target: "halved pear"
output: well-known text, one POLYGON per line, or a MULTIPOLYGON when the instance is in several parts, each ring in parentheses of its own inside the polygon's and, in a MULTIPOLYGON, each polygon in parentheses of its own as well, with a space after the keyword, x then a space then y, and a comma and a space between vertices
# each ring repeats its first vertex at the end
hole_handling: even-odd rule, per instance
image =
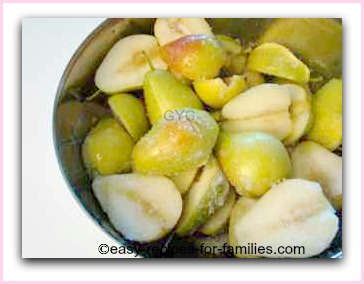
POLYGON ((206 235, 214 235, 222 231, 228 222, 230 215, 232 209, 235 203, 236 199, 236 194, 234 190, 230 188, 229 194, 225 202, 222 207, 217 210, 198 230, 200 232, 206 235))
POLYGON ((218 142, 216 146, 216 154, 223 171, 230 182, 235 188, 238 194, 243 195, 247 195, 260 196, 267 192, 273 184, 289 176, 291 169, 291 163, 287 152, 283 144, 275 137, 263 132, 246 131, 233 133, 226 131, 222 131, 219 136, 218 142))
POLYGON ((325 148, 316 143, 310 141, 306 141, 297 145, 291 155, 292 165, 292 176, 295 178, 300 178, 318 182, 322 186, 324 193, 335 209, 341 210, 342 204, 342 157, 339 156, 329 151, 325 148))
POLYGON ((243 74, 249 86, 252 87, 265 83, 263 75, 261 73, 250 70, 244 69, 244 70, 243 74))
POLYGON ((247 89, 248 87, 247 83, 244 76, 238 75, 232 75, 234 76, 223 78, 218 78, 207 80, 198 80, 193 82, 194 89, 201 100, 206 104, 214 108, 219 109, 223 107, 226 103, 247 89))
POLYGON ((275 84, 262 84, 251 88, 229 101, 222 109, 222 114, 225 119, 222 124, 223 129, 236 132, 237 131, 262 131, 273 135, 280 139, 283 139, 291 133, 292 128, 292 124, 289 112, 289 108, 291 104, 291 96, 288 88, 275 84))
POLYGON ((144 54, 146 54, 156 69, 167 69, 166 63, 161 59, 159 46, 155 37, 150 35, 142 34, 138 34, 125 37, 119 40, 109 51, 96 71, 95 79, 95 83, 98 88, 105 93, 110 94, 141 89, 143 86, 144 75, 151 69, 144 54))
POLYGON ((272 135, 282 140, 290 133, 292 132, 292 123, 291 118, 289 112, 285 111, 281 112, 267 114, 263 116, 254 117, 243 119, 229 120, 223 121, 221 125, 224 130, 233 132, 250 131, 261 131, 272 135))
POLYGON ((315 70, 328 77, 341 75, 342 63, 342 24, 338 19, 328 18, 282 18, 274 21, 263 34, 260 40, 261 43, 275 42, 284 45, 294 52, 302 56, 306 63, 315 70))
POLYGON ((158 18, 155 23, 154 28, 154 33, 160 45, 164 45, 187 35, 198 34, 204 34, 213 35, 211 28, 204 18, 158 18))
POLYGON ((264 43, 255 48, 248 56, 247 67, 248 69, 266 74, 284 78, 291 80, 295 82, 304 83, 309 81, 310 77, 310 71, 306 65, 296 57, 290 50, 283 46, 279 44, 275 43, 264 43))
POLYGON ((219 129, 217 124, 210 114, 205 111, 194 109, 182 109, 172 113, 168 118, 161 120, 153 126, 151 130, 138 141, 134 148, 133 155, 133 161, 134 171, 140 173, 158 175, 175 175, 203 165, 206 163, 211 153, 216 141, 219 129))
MULTIPOLYGON (((233 248, 237 248, 238 246, 238 241, 235 230, 237 228, 236 224, 246 213, 256 204, 259 199, 260 198, 254 198, 242 196, 236 202, 234 206, 231 211, 229 222, 229 243, 232 247, 233 248)), ((242 249, 241 251, 237 250, 234 253, 235 256, 239 258, 254 258, 258 257, 248 253, 242 249)))
POLYGON ((124 93, 124 94, 113 95, 108 99, 108 103, 114 115, 115 115, 135 141, 138 141, 148 130, 150 126, 142 101, 139 99, 134 97, 133 95, 124 93))
POLYGON ((333 78, 328 82, 312 96, 312 110, 313 118, 312 125, 308 134, 309 139, 320 144, 321 145, 332 151, 334 150, 342 144, 342 80, 333 78))
POLYGON ((228 195, 229 189, 229 184, 221 170, 217 161, 212 155, 207 164, 203 169, 197 181, 195 181, 185 197, 181 219, 180 219, 176 229, 176 233, 181 236, 190 234, 197 230, 199 226, 206 222, 210 216, 212 216, 216 210, 220 208, 224 203, 228 195))
POLYGON ((124 174, 102 177, 98 177, 93 181, 92 188, 103 209, 116 229, 128 240, 143 242, 149 242, 157 240, 165 236, 176 224, 182 212, 182 199, 180 194, 173 182, 164 177, 158 177, 146 176, 135 174, 124 174))
POLYGON ((270 113, 284 112, 284 111, 288 112, 289 107, 291 103, 291 97, 289 91, 285 88, 277 84, 272 84, 266 83, 251 88, 229 101, 222 109, 222 114, 225 119, 241 119, 253 117, 270 113))
POLYGON ((282 141, 287 145, 291 145, 297 142, 305 133, 310 125, 311 119, 311 98, 310 94, 308 90, 300 86, 293 84, 286 84, 282 86, 284 86, 288 89, 291 95, 291 99, 292 103, 290 107, 290 113, 292 124, 292 128, 291 133, 282 141))
POLYGON ((132 153, 134 145, 133 139, 130 136, 119 124, 115 118, 107 117, 100 120, 96 126, 89 132, 82 146, 82 155, 86 168, 91 171, 95 171, 102 175, 107 175, 130 171, 132 164, 132 153))
POLYGON ((253 250, 246 252, 242 252, 256 256, 272 258, 305 258, 317 255, 329 247, 335 236, 338 230, 339 221, 335 211, 325 197, 319 184, 314 182, 298 179, 286 180, 276 185, 253 205, 254 206, 233 223, 229 234, 233 234, 230 239, 235 240, 238 246, 244 248, 251 248, 250 244, 254 243, 256 247, 264 247, 264 250, 253 250), (286 247, 295 247, 297 251, 283 251, 278 248, 283 246, 286 247))

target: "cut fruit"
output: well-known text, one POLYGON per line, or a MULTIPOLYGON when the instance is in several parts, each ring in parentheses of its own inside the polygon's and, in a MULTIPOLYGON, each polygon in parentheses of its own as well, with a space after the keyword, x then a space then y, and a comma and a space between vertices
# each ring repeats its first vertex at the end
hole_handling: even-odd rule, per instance
POLYGON ((332 79, 327 83, 312 96, 312 110, 313 118, 312 125, 308 134, 309 139, 320 144, 321 145, 332 151, 334 150, 342 144, 342 79, 332 79))
POLYGON ((234 222, 229 233, 234 234, 228 238, 235 240, 237 245, 247 248, 252 247, 248 244, 254 243, 258 247, 266 248, 262 250, 254 250, 247 253, 256 256, 272 258, 305 258, 314 256, 319 254, 329 247, 335 236, 338 230, 339 221, 334 210, 323 194, 320 184, 304 180, 296 179, 286 180, 275 186, 267 193, 249 210, 234 222), (287 250, 282 251, 281 246, 295 248, 295 251, 287 250), (270 246, 271 250, 266 249, 270 246))
POLYGON ((228 36, 224 35, 217 35, 216 38, 218 39, 221 44, 226 55, 225 57, 224 70, 225 71, 230 74, 235 75, 239 74, 243 74, 246 61, 246 55, 240 42, 238 39, 234 39, 228 36))
POLYGON ((256 48, 250 53, 248 57, 247 68, 254 71, 259 72, 270 75, 288 79, 300 83, 305 83, 309 81, 310 77, 310 71, 306 65, 297 58, 296 58, 292 52, 285 47, 281 45, 274 43, 264 43, 256 48))
POLYGON ((176 224, 182 212, 182 199, 178 190, 175 186, 172 181, 164 177, 155 177, 132 174, 124 174, 122 175, 113 175, 105 177, 99 177, 94 180, 92 185, 93 191, 100 203, 102 208, 108 216, 114 227, 128 240, 143 242, 149 242, 157 240, 165 236, 176 224))
POLYGON ((196 95, 189 86, 184 84, 167 71, 161 70, 152 70, 147 73, 144 79, 144 95, 149 118, 152 124, 157 123, 161 118, 166 118, 176 111, 176 110, 188 107, 198 109, 203 109, 203 106, 196 95))
POLYGON ((342 25, 337 19, 317 18, 287 18, 283 19, 277 19, 264 33, 260 41, 263 42, 275 42, 284 45, 294 52, 302 56, 307 64, 322 74, 329 77, 334 76, 340 76, 342 69, 342 25))
POLYGON ((161 55, 172 72, 179 74, 186 78, 193 80, 198 80, 211 79, 217 76, 224 63, 225 55, 222 47, 219 42, 214 36, 203 34, 196 35, 191 35, 180 38, 161 47, 161 55))
POLYGON ((216 35, 217 40, 218 39, 222 46, 225 52, 229 55, 238 55, 243 53, 243 48, 239 40, 233 38, 226 35, 216 35))
POLYGON ((275 137, 266 133, 260 132, 241 132, 233 133, 224 131, 220 134, 216 148, 216 154, 223 171, 230 182, 235 188, 238 194, 245 195, 259 196, 267 192, 273 184, 289 176, 291 169, 291 163, 287 152, 283 144, 275 137))
POLYGON ((245 69, 243 74, 249 86, 252 87, 265 83, 263 75, 261 73, 245 69))
POLYGON ((236 197, 235 191, 232 189, 230 189, 229 194, 223 206, 216 211, 198 230, 200 232, 206 235, 214 235, 222 231, 228 222, 230 215, 232 209, 235 203, 236 197))
POLYGON ((148 130, 150 126, 144 108, 143 104, 141 100, 134 97, 130 94, 117 94, 119 95, 114 95, 108 99, 108 103, 113 113, 116 117, 122 124, 135 141, 138 141, 148 130))
POLYGON ((308 142, 303 142, 297 145, 291 155, 292 159, 292 176, 295 178, 300 178, 318 182, 322 186, 324 193, 336 210, 341 210, 342 206, 342 157, 339 156, 329 151, 325 148, 313 142, 307 141, 308 142))
POLYGON ((219 129, 217 124, 213 118, 205 111, 193 109, 184 109, 173 112, 168 119, 163 119, 153 126, 151 130, 144 136, 140 139, 134 148, 133 157, 135 171, 141 173, 159 175, 175 175, 201 166, 206 163, 211 153, 216 141, 219 129))
POLYGON ((109 118, 103 118, 89 133, 83 143, 82 152, 84 163, 87 169, 91 171, 95 171, 102 175, 107 175, 131 171, 132 154, 134 143, 132 139, 129 135, 118 123, 116 119, 107 117, 109 118))
POLYGON ((269 114, 262 116, 243 119, 229 120, 222 122, 222 129, 233 132, 250 131, 261 131, 272 135, 280 139, 284 139, 292 130, 292 124, 289 112, 279 112, 275 113, 269 114))
POLYGON ((166 63, 161 59, 159 46, 155 37, 149 35, 139 34, 137 35, 131 35, 123 38, 116 43, 107 54, 96 72, 95 79, 96 86, 102 91, 109 94, 134 90, 142 89, 145 74, 151 69, 143 52, 147 55, 156 69, 167 69, 166 63))
POLYGON ((264 84, 258 85, 249 89, 243 93, 231 100, 224 106, 222 110, 222 114, 225 119, 240 119, 258 116, 263 115, 270 113, 284 112, 288 112, 289 107, 291 103, 291 99, 289 91, 285 88, 279 85, 275 84, 268 84, 264 84))
POLYGON ((223 107, 226 103, 242 92, 246 90, 248 86, 245 80, 244 76, 235 75, 222 79, 223 78, 209 79, 211 80, 194 81, 193 84, 195 90, 200 99, 206 104, 214 108, 219 109, 223 107))
MULTIPOLYGON (((256 204, 259 199, 257 198, 251 198, 243 196, 239 198, 232 209, 229 222, 229 242, 233 249, 238 247, 238 241, 236 237, 235 229, 237 228, 236 223, 245 215, 246 215, 249 210, 256 204)), ((235 251, 234 255, 239 258, 256 258, 258 257, 251 254, 250 254, 242 249, 241 251, 237 250, 235 251)))
POLYGON ((280 139, 287 137, 292 132, 292 124, 289 112, 289 108, 291 104, 291 97, 289 89, 276 84, 262 84, 251 88, 229 101, 222 109, 222 114, 225 120, 222 124, 223 129, 236 132, 237 131, 262 131, 273 135, 280 139))
POLYGON ((213 35, 210 27, 206 20, 202 18, 158 18, 155 23, 154 28, 154 33, 160 45, 164 45, 185 36, 195 34, 204 34, 213 35))
POLYGON ((175 183, 181 194, 185 194, 190 188, 199 170, 199 168, 194 168, 196 169, 189 170, 185 172, 180 173, 176 175, 172 175, 168 177, 175 183))
POLYGON ((292 103, 290 107, 290 113, 292 124, 292 130, 290 134, 285 138, 283 142, 287 145, 291 145, 297 142, 305 133, 310 125, 311 119, 311 110, 310 93, 302 87, 292 84, 286 84, 282 86, 284 86, 288 89, 291 95, 291 99, 292 103))
POLYGON ((228 195, 229 189, 229 184, 221 170, 216 159, 212 156, 207 164, 203 169, 197 181, 195 181, 185 197, 182 215, 176 229, 176 233, 181 236, 187 235, 192 233, 207 220, 219 208, 223 205, 228 195))

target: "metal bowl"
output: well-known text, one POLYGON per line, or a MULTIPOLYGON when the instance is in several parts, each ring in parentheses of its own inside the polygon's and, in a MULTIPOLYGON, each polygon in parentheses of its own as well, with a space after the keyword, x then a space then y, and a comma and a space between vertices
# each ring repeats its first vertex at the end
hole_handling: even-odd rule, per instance
MULTIPOLYGON (((140 255, 146 257, 202 257, 195 249, 189 250, 187 248, 195 248, 190 238, 179 238, 171 234, 163 239, 152 243, 144 244, 128 241, 114 228, 101 208, 91 189, 91 181, 83 165, 80 150, 83 141, 90 128, 104 115, 110 113, 102 98, 91 102, 85 102, 85 97, 96 91, 93 79, 96 70, 103 58, 116 41, 130 34, 151 33, 154 19, 107 19, 88 36, 74 54, 67 66, 60 81, 55 99, 53 118, 54 144, 60 167, 71 191, 90 217, 98 223, 101 228, 121 244, 134 249, 140 255), (185 247, 190 253, 181 253, 182 250, 174 249, 185 247)), ((238 37, 243 41, 253 42, 274 19, 208 19, 215 33, 227 34, 238 37)), ((330 248, 317 257, 322 258, 342 258, 341 212, 339 212, 340 222, 340 229, 330 248)), ((226 254, 225 257, 232 257, 226 254)))

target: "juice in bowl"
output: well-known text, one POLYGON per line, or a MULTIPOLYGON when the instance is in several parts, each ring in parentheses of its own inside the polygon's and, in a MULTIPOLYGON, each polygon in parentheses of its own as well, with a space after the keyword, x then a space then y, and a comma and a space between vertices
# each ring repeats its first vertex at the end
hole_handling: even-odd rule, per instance
POLYGON ((106 19, 80 46, 67 66, 58 88, 54 111, 54 140, 59 163, 69 187, 88 214, 109 234, 121 244, 143 257, 292 258, 340 258, 342 254, 341 222, 342 202, 342 28, 340 20, 323 18, 277 19, 225 19, 181 18, 135 19, 106 19))

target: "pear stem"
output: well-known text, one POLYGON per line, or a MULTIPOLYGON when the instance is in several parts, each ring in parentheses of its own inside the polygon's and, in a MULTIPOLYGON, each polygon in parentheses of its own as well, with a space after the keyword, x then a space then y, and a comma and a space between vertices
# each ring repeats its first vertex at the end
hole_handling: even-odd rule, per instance
POLYGON ((142 53, 149 66, 152 71, 156 70, 155 69, 149 57, 145 51, 143 50, 142 49, 142 53))
POLYGON ((93 94, 86 98, 86 101, 90 101, 97 97, 98 96, 102 93, 102 91, 98 89, 98 90, 93 93, 93 94))

